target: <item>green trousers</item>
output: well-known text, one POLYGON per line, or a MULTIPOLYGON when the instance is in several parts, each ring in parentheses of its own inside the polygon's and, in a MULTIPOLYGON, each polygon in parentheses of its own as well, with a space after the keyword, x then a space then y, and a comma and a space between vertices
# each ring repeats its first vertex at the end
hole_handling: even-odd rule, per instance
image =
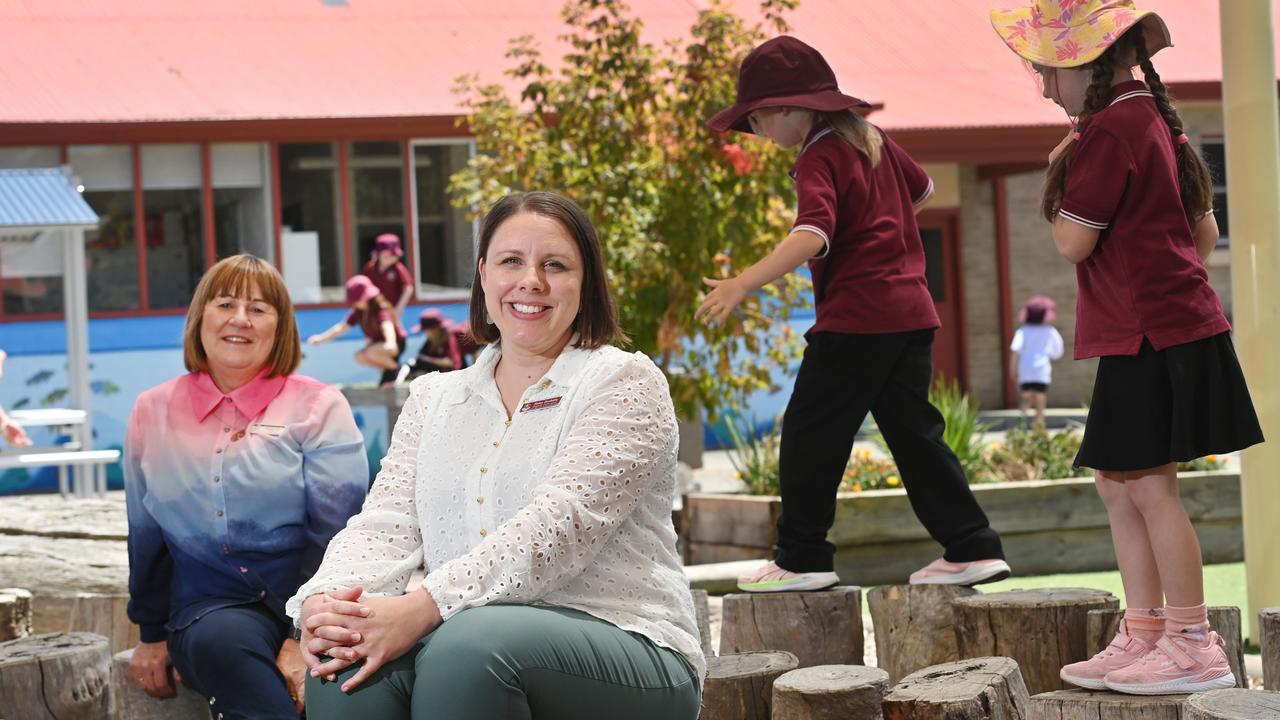
POLYGON ((341 683, 357 671, 354 665, 339 673, 337 683, 307 677, 306 698, 308 720, 652 720, 696 720, 700 705, 699 683, 691 666, 680 654, 580 611, 523 605, 496 605, 468 609, 454 616, 401 657, 383 666, 349 695, 340 692, 341 683))

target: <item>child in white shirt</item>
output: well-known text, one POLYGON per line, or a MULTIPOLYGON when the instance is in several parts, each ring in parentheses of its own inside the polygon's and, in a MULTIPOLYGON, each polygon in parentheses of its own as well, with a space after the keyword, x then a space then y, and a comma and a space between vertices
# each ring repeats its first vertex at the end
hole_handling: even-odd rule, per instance
POLYGON ((1020 408, 1025 420, 1029 408, 1035 406, 1035 427, 1044 427, 1048 388, 1051 381, 1052 369, 1051 361, 1062 357, 1064 350, 1063 338, 1051 323, 1056 319, 1056 307, 1054 301, 1044 296, 1036 296, 1029 299, 1019 314, 1020 327, 1016 331, 1010 347, 1015 356, 1016 377, 1020 393, 1020 408))

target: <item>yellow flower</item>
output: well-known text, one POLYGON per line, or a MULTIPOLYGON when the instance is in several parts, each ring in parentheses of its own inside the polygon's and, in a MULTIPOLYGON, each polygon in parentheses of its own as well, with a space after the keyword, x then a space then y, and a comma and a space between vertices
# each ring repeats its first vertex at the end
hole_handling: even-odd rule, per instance
POLYGON ((897 487, 900 483, 899 478, 895 475, 891 475, 886 478, 886 484, 890 487, 897 487))
POLYGON ((857 492, 861 492, 862 490, 862 486, 860 483, 856 483, 852 485, 852 491, 856 493, 857 492))

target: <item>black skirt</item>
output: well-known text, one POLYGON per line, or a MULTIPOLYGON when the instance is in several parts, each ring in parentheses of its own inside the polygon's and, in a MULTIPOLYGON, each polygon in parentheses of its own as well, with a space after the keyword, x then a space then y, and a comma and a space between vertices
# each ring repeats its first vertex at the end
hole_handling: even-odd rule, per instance
POLYGON ((1083 440, 1074 464, 1100 470, 1125 471, 1141 470, 1245 448, 1263 442, 1263 436, 1234 347, 1228 333, 1157 350, 1145 339, 1137 356, 1105 356, 1100 358, 1083 440))

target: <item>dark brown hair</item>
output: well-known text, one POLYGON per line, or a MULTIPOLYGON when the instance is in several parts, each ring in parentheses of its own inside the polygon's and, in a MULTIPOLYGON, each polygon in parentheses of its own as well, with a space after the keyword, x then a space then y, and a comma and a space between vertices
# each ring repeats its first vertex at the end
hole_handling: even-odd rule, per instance
POLYGON ((256 284, 262 299, 274 308, 277 314, 277 325, 272 347, 266 363, 271 377, 289 375, 297 369, 301 359, 300 340, 292 303, 282 277, 274 267, 264 260, 250 254, 239 254, 221 260, 206 272, 197 285, 188 312, 184 335, 184 365, 189 372, 209 372, 208 359, 201 337, 202 320, 206 305, 219 295, 251 300, 252 287, 256 284))
MULTIPOLYGON (((1184 132, 1183 123, 1164 84, 1152 64, 1143 32, 1130 30, 1090 63, 1092 78, 1086 96, 1084 108, 1077 120, 1076 132, 1083 132, 1092 116, 1106 107, 1115 68, 1124 63, 1125 58, 1133 58, 1141 68, 1156 105, 1170 131, 1174 147, 1182 206, 1192 228, 1213 206, 1213 182, 1208 168, 1191 144, 1177 141, 1184 132)), ((1071 161, 1077 141, 1073 141, 1054 159, 1047 172, 1042 201, 1042 213, 1047 220, 1054 222, 1063 200, 1071 161)))
POLYGON ((494 342, 500 338, 499 329, 488 321, 484 292, 479 271, 479 261, 486 259, 494 234, 503 223, 519 213, 526 212, 552 219, 559 223, 576 243, 583 261, 583 275, 578 316, 574 320, 574 330, 578 335, 577 347, 592 349, 616 342, 626 342, 626 337, 619 325, 617 309, 609 289, 603 254, 598 236, 588 216, 580 206, 567 197, 551 192, 540 191, 511 194, 501 199, 488 211, 482 221, 475 274, 471 292, 469 318, 471 336, 480 343, 494 342))

